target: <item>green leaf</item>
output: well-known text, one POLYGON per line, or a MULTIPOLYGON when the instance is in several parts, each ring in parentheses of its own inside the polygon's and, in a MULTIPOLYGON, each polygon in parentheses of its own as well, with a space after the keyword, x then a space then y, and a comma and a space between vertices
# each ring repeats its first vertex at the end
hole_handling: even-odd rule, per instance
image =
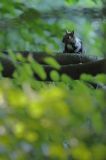
POLYGON ((62 74, 61 76, 61 80, 66 83, 73 83, 73 82, 69 76, 65 74, 62 74))
POLYGON ((80 0, 65 0, 68 5, 73 5, 79 1, 80 0))
POLYGON ((48 57, 43 60, 49 65, 56 69, 60 69, 60 65, 59 64, 55 59, 51 57, 48 57))
POLYGON ((95 78, 95 79, 98 83, 102 83, 106 84, 106 75, 104 74, 98 74, 95 78))
POLYGON ((30 64, 34 72, 43 80, 47 79, 46 78, 46 73, 42 65, 41 65, 33 59, 34 58, 29 57, 30 64))
POLYGON ((60 76, 58 72, 54 70, 53 69, 50 73, 50 76, 53 81, 59 81, 60 80, 60 76))
POLYGON ((103 120, 101 115, 99 114, 101 113, 96 112, 98 113, 94 113, 92 117, 92 123, 94 128, 97 133, 102 133, 104 129, 103 120))

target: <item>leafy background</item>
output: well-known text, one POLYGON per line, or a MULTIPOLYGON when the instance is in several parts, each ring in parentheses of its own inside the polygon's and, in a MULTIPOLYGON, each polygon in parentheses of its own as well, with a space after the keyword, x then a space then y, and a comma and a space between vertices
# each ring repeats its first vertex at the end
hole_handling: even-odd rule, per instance
MULTIPOLYGON (((106 83, 106 75, 98 75, 95 77, 88 75, 82 75, 79 81, 75 81, 64 75, 59 75, 55 70, 59 65, 52 60, 47 61, 55 68, 51 75, 52 79, 56 81, 60 78, 61 82, 40 82, 34 79, 33 75, 33 71, 37 73, 42 79, 45 79, 46 74, 43 68, 36 62, 31 61, 31 63, 23 63, 22 65, 18 65, 13 79, 5 78, 0 73, 0 160, 42 160, 46 159, 51 160, 106 160, 106 110, 105 91, 100 89, 95 89, 85 83, 84 80, 88 80, 104 84, 106 83)), ((63 34, 66 29, 75 29, 76 34, 83 40, 85 51, 85 53, 102 57, 105 56, 105 50, 106 34, 105 1, 95 0, 58 0, 54 4, 52 0, 32 0, 28 1, 24 0, 0 0, 0 51, 5 50, 22 51, 26 50, 33 51, 61 52, 63 49, 63 45, 61 41, 63 34)), ((12 54, 14 62, 16 57, 12 54)), ((22 57, 17 57, 23 61, 22 57)), ((2 71, 2 66, 0 66, 0 70, 2 71)))
POLYGON ((20 50, 34 50, 39 51, 43 50, 62 51, 63 47, 61 40, 65 30, 67 29, 71 30, 74 29, 76 33, 83 41, 86 53, 94 55, 102 55, 103 53, 101 52, 102 48, 103 34, 103 25, 105 21, 105 17, 104 20, 101 9, 103 4, 100 0, 95 1, 89 0, 81 1, 83 0, 59 0, 55 3, 52 2, 52 0, 32 0, 28 1, 22 0, 23 1, 15 0, 9 1, 9 5, 7 0, 5 2, 4 0, 0 2, 1 6, 0 21, 0 48, 4 50, 5 49, 20 50))

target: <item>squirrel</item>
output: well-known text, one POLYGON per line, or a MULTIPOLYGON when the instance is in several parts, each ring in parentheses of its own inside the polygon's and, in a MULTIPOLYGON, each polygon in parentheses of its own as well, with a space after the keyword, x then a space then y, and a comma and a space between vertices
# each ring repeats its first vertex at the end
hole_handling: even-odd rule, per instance
POLYGON ((68 32, 70 31, 66 31, 65 35, 63 37, 62 41, 65 45, 63 53, 77 53, 78 54, 83 52, 82 42, 79 38, 75 36, 74 31, 68 32))

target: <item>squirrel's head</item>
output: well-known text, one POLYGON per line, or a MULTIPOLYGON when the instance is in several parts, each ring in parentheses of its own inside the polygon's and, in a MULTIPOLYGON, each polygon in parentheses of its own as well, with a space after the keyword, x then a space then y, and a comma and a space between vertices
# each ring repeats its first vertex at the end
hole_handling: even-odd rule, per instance
POLYGON ((66 31, 65 36, 64 34, 62 42, 66 44, 72 44, 76 41, 75 40, 74 30, 70 32, 68 31, 66 31))

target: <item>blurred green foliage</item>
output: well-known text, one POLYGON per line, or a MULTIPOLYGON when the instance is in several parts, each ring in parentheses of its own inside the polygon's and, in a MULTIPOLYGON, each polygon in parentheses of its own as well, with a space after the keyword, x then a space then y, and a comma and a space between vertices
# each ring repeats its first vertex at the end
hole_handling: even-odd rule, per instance
MULTIPOLYGON (((10 159, 19 160, 30 159, 34 160, 35 159, 40 160, 44 159, 63 160, 67 159, 78 160, 105 160, 106 154, 106 140, 105 136, 106 132, 106 118, 105 99, 103 90, 99 89, 95 90, 89 87, 80 81, 74 81, 70 79, 70 84, 68 78, 64 76, 63 82, 51 83, 46 83, 34 81, 26 82, 21 82, 21 85, 17 84, 14 80, 4 79, 0 80, 0 159, 5 160, 10 159)), ((100 83, 100 75, 98 79, 98 77, 96 77, 100 83)), ((27 71, 24 69, 25 73, 27 71)))
POLYGON ((51 52, 52 51, 63 51, 62 37, 66 29, 75 29, 76 34, 83 40, 85 50, 86 54, 102 56, 105 52, 102 52, 103 33, 101 32, 103 25, 103 21, 101 13, 101 9, 103 5, 101 0, 85 0, 84 2, 81 0, 59 0, 55 3, 51 0, 32 0, 28 1, 24 0, 18 1, 20 0, 10 0, 12 1, 5 0, 1 0, 0 3, 0 49, 5 50, 9 49, 16 50, 45 51, 51 52))
MULTIPOLYGON (((13 79, 5 78, 0 73, 0 160, 69 160, 106 160, 106 99, 105 91, 101 89, 95 89, 84 82, 84 80, 96 82, 103 84, 106 83, 106 75, 98 75, 95 77, 88 75, 82 75, 80 80, 74 81, 64 74, 60 76, 57 71, 61 66, 54 60, 46 57, 45 62, 53 67, 53 70, 50 75, 54 82, 40 82, 36 80, 33 75, 33 72, 39 76, 42 80, 46 80, 46 73, 42 66, 36 62, 30 57, 28 62, 19 55, 18 55, 17 59, 25 63, 18 65, 16 64, 16 70, 13 75, 13 79), (56 81, 61 80, 61 83, 56 81)), ((103 38, 101 32, 102 28, 106 28, 100 17, 94 15, 89 13, 90 17, 85 14, 81 15, 79 11, 74 13, 69 17, 70 12, 65 15, 63 11, 65 6, 68 9, 72 7, 91 8, 98 7, 98 11, 102 6, 102 1, 98 0, 58 0, 54 4, 52 0, 32 0, 28 1, 24 0, 0 0, 0 49, 5 50, 9 49, 14 50, 46 51, 50 53, 53 51, 61 51, 62 49, 61 39, 65 29, 75 28, 76 32, 83 37, 84 42, 87 54, 95 54, 100 56, 103 55, 102 48, 103 38), (61 12, 58 14, 57 10, 60 8, 61 12)), ((10 51, 10 55, 15 64, 16 62, 16 56, 10 51)), ((2 67, 0 64, 0 71, 2 71, 2 67)))

